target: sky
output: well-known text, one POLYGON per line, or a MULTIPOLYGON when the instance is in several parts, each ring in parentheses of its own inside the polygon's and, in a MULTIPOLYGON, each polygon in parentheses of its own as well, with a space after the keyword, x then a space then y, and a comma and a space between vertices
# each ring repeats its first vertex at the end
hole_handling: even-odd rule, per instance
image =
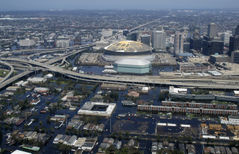
POLYGON ((25 10, 48 10, 52 9, 59 10, 64 10, 93 9, 231 9, 235 9, 239 8, 239 0, 0 0, 0 11, 4 11, 25 10))

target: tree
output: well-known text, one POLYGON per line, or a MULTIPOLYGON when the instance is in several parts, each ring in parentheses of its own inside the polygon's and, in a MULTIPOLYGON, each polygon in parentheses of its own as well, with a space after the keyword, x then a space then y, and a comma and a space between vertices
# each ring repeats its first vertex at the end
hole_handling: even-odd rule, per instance
POLYGON ((2 136, 2 131, 0 129, 0 145, 2 144, 2 140, 3 134, 2 136))

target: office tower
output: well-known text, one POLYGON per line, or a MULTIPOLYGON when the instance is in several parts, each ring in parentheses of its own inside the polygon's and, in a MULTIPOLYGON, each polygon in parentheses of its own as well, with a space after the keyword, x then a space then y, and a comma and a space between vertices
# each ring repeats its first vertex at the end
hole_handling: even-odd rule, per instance
POLYGON ((81 36, 79 35, 77 35, 74 40, 74 45, 81 45, 81 36))
POLYGON ((235 30, 235 35, 231 37, 230 36, 229 49, 228 55, 231 56, 232 52, 236 50, 239 50, 239 25, 238 25, 235 30))
POLYGON ((219 40, 213 40, 207 41, 209 40, 204 40, 203 43, 203 54, 206 55, 212 55, 216 53, 221 54, 223 54, 224 46, 224 42, 219 40))
POLYGON ((184 45, 184 46, 183 49, 184 47, 184 52, 190 52, 190 43, 189 42, 185 42, 184 45))
POLYGON ((221 34, 221 38, 224 43, 224 45, 229 45, 230 39, 231 35, 232 37, 232 32, 231 31, 227 31, 221 34))
POLYGON ((183 53, 184 50, 183 49, 184 37, 182 33, 178 32, 176 32, 174 40, 174 54, 176 55, 180 53, 183 53))
POLYGON ((202 45, 202 38, 201 40, 199 32, 194 32, 193 36, 194 37, 190 38, 190 49, 195 49, 193 50, 201 51, 202 45))
POLYGON ((134 33, 129 33, 127 36, 127 40, 137 41, 138 39, 138 33, 136 32, 132 32, 134 33))
POLYGON ((215 23, 210 23, 208 26, 208 36, 211 40, 212 39, 217 35, 217 28, 215 23))
POLYGON ((130 31, 126 29, 124 30, 123 31, 123 35, 126 36, 127 36, 129 32, 130 31))
POLYGON ((235 30, 235 35, 239 35, 239 25, 238 25, 235 30))
POLYGON ((195 49, 193 50, 201 51, 202 45, 202 40, 200 39, 191 38, 190 41, 190 49, 195 49))
POLYGON ((228 55, 231 56, 231 53, 236 50, 239 50, 239 35, 234 36, 230 37, 230 39, 229 50, 228 55))
POLYGON ((141 35, 140 39, 141 37, 141 43, 145 44, 149 46, 150 46, 150 35, 146 34, 142 35, 141 35))
POLYGON ((166 46, 166 33, 163 31, 154 31, 152 35, 152 47, 157 50, 165 50, 166 46))

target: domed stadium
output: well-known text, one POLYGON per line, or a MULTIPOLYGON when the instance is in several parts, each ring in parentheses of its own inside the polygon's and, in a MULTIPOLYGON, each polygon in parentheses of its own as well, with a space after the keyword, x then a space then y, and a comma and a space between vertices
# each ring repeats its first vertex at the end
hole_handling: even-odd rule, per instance
POLYGON ((110 62, 114 62, 120 59, 125 58, 143 59, 147 60, 152 61, 154 58, 152 54, 152 49, 151 47, 140 42, 134 41, 119 41, 121 42, 114 43, 104 48, 104 52, 103 57, 104 60, 110 62))
POLYGON ((114 66, 114 70, 119 73, 123 73, 136 74, 145 74, 150 73, 151 69, 151 65, 150 61, 141 59, 133 59, 125 58, 127 59, 122 59, 115 61, 114 66))
POLYGON ((106 47, 105 48, 106 51, 117 54, 121 53, 128 54, 135 54, 139 53, 139 54, 151 52, 152 51, 151 47, 148 46, 140 42, 134 41, 121 41, 110 45, 106 47))

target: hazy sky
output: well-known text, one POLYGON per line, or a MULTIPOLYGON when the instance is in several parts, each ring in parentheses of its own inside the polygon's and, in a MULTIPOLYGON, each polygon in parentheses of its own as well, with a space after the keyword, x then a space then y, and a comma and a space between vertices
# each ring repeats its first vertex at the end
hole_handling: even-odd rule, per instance
POLYGON ((0 11, 11 10, 38 10, 61 9, 66 10, 85 9, 201 9, 230 8, 239 8, 239 0, 0 0, 0 11))

